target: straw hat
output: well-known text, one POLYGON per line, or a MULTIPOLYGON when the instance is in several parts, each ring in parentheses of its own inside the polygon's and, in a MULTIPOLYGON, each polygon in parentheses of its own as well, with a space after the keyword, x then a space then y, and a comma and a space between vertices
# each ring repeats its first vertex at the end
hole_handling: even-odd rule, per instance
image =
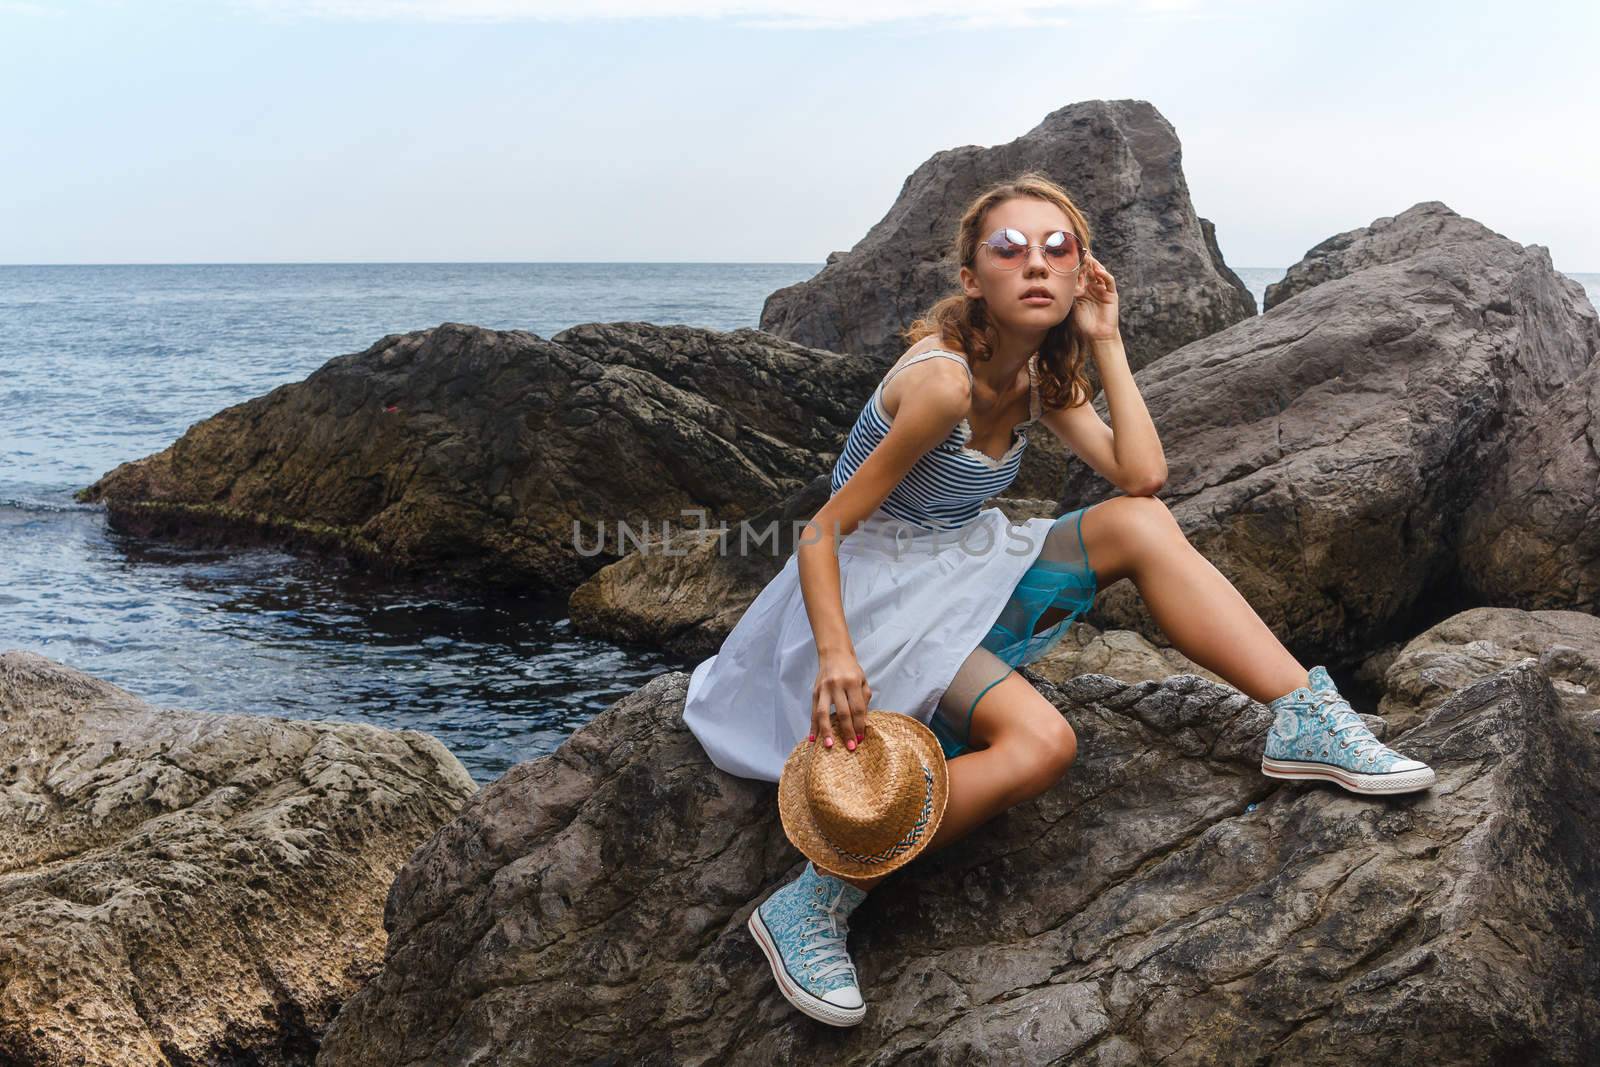
POLYGON ((947 768, 943 752, 933 731, 912 716, 890 711, 868 710, 863 739, 852 753, 839 743, 832 747, 802 739, 787 758, 779 782, 779 811, 786 836, 819 870, 836 876, 875 877, 897 869, 915 857, 932 840, 945 809, 948 796, 947 768))

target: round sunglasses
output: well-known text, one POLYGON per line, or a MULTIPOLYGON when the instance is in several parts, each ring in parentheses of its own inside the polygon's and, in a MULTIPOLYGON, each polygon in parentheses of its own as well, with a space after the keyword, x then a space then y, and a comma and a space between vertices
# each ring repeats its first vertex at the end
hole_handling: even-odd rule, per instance
POLYGON ((1041 244, 1031 246, 1022 232, 1013 228, 1001 228, 980 245, 990 263, 999 269, 1012 270, 1020 267, 1035 246, 1041 248, 1046 262, 1056 273, 1072 274, 1081 268, 1085 260, 1083 246, 1076 234, 1068 230, 1057 230, 1046 236, 1041 244))

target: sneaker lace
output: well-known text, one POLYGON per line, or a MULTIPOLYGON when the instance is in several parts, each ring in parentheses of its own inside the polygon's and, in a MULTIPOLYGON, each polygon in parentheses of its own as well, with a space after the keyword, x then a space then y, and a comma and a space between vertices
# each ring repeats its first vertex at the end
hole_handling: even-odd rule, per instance
POLYGON ((1354 744, 1353 754, 1358 758, 1385 751, 1385 747, 1376 737, 1342 697, 1335 693, 1320 691, 1313 694, 1313 705, 1329 722, 1329 730, 1342 748, 1349 748, 1354 744), (1343 736, 1347 731, 1351 731, 1350 736, 1343 736))
POLYGON ((807 954, 807 967, 813 978, 826 979, 836 976, 848 975, 854 980, 855 972, 846 947, 847 930, 841 908, 845 890, 842 886, 826 906, 814 904, 812 911, 802 922, 802 931, 810 933, 800 945, 807 954))

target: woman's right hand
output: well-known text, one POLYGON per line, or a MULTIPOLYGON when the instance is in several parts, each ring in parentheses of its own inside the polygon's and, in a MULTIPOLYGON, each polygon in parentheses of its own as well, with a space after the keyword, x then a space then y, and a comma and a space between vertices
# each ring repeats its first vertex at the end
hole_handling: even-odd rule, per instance
POLYGON ((820 655, 817 679, 814 686, 811 743, 821 740, 824 745, 829 747, 841 741, 849 751, 854 751, 856 744, 864 735, 867 712, 871 698, 871 689, 853 652, 847 651, 820 655), (830 704, 836 713, 830 716, 830 704))

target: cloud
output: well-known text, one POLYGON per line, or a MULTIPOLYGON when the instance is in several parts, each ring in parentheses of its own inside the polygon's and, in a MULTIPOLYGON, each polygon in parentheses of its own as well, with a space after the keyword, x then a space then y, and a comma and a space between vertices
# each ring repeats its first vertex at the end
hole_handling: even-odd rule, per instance
POLYGON ((278 16, 368 21, 497 22, 520 21, 568 22, 665 18, 738 21, 742 25, 773 29, 849 28, 894 22, 939 22, 952 28, 1057 26, 1071 24, 1074 15, 1087 12, 1185 17, 1203 14, 1201 0, 1015 0, 989 10, 971 0, 241 0, 248 7, 278 16))

